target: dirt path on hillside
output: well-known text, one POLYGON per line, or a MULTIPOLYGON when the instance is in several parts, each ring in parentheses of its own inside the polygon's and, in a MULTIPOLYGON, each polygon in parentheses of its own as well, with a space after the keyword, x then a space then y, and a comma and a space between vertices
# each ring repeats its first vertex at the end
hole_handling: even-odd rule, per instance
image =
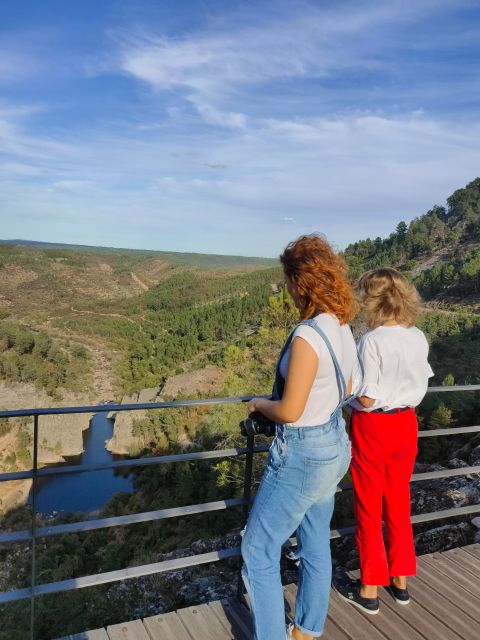
POLYGON ((137 322, 125 315, 116 313, 104 313, 88 310, 80 310, 73 308, 75 307, 70 307, 70 310, 75 313, 86 315, 93 315, 105 317, 120 318, 124 319, 133 324, 139 326, 137 322))
POLYGON ((135 283, 138 284, 143 291, 147 291, 150 289, 149 288, 135 273, 131 272, 131 276, 135 283))

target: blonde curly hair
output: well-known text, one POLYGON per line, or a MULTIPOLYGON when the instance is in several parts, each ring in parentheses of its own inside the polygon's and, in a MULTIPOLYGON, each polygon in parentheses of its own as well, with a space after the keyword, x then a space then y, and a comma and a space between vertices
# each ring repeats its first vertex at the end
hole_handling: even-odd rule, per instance
POLYGON ((415 287, 397 270, 385 267, 371 270, 365 273, 360 277, 357 287, 363 307, 363 313, 370 328, 375 328, 390 320, 395 320, 398 324, 408 327, 414 326, 421 307, 421 299, 415 287))

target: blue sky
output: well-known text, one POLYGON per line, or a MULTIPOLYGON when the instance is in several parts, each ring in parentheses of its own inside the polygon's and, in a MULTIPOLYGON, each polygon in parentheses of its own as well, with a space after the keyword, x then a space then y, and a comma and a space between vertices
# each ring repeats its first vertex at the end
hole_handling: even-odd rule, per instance
POLYGON ((304 232, 321 231, 339 248, 356 239, 388 234, 400 219, 410 221, 480 174, 480 3, 476 0, 333 0, 264 2, 260 0, 84 0, 75 3, 64 0, 3 0, 0 9, 0 237, 136 248, 275 256, 293 238, 304 232))

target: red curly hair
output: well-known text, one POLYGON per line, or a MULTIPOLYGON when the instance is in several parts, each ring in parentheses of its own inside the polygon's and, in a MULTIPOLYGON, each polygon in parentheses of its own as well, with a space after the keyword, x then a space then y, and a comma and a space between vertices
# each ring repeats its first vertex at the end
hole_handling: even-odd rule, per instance
POLYGON ((309 319, 322 312, 330 313, 336 316, 342 325, 351 322, 358 313, 359 306, 355 299, 354 292, 347 275, 348 268, 343 258, 336 254, 324 236, 318 234, 302 235, 296 240, 288 244, 280 258, 285 275, 294 285, 296 292, 296 303, 302 319, 309 319))

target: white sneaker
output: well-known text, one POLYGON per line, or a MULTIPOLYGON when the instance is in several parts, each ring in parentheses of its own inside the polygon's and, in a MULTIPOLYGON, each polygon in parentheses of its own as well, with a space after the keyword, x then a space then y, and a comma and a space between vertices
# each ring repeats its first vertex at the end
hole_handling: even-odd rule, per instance
POLYGON ((287 631, 286 640, 293 640, 293 634, 294 624, 292 623, 290 623, 287 628, 287 631))

